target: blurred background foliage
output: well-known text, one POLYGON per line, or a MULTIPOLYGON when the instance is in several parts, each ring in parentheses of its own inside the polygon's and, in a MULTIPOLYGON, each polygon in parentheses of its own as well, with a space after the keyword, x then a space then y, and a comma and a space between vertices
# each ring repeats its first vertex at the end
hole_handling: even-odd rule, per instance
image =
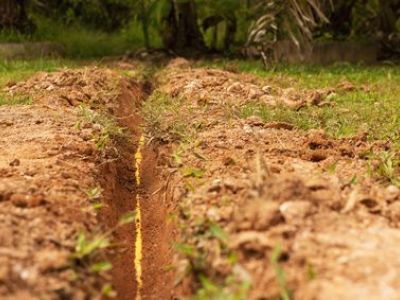
POLYGON ((380 44, 386 57, 398 56, 400 52, 400 0, 90 0, 0 0, 0 42, 43 41, 53 41, 63 44, 67 55, 82 57, 121 54, 129 50, 141 48, 163 48, 176 53, 208 53, 212 52, 235 53, 243 53, 243 49, 251 47, 263 51, 280 40, 288 40, 305 52, 314 40, 373 40, 380 44))

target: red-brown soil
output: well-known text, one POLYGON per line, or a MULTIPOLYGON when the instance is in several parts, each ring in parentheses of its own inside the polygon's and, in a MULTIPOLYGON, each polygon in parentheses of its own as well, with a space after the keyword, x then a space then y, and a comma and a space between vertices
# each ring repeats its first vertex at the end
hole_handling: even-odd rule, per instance
POLYGON ((96 168, 97 160, 93 143, 84 140, 74 127, 78 115, 68 108, 63 111, 37 106, 25 107, 0 107, 1 132, 0 143, 0 223, 0 247, 1 251, 0 294, 1 299, 46 299, 69 298, 82 299, 86 296, 95 297, 108 277, 106 273, 104 278, 91 274, 80 268, 73 268, 70 258, 74 251, 77 234, 81 231, 92 232, 102 229, 84 192, 98 185, 96 168))
MULTIPOLYGON (((274 81, 269 82, 249 75, 211 69, 193 68, 185 60, 177 60, 158 74, 156 92, 176 103, 179 109, 162 114, 155 128, 148 124, 140 173, 142 182, 138 188, 135 179, 135 154, 144 121, 140 116, 140 106, 146 96, 141 85, 111 69, 93 67, 38 74, 24 82, 8 85, 6 93, 31 95, 34 106, 0 106, 0 299, 98 299, 106 297, 101 291, 107 283, 112 283, 120 299, 134 299, 136 292, 134 261, 135 223, 115 227, 123 214, 135 210, 136 194, 141 197, 143 245, 143 280, 142 299, 179 299, 196 294, 202 299, 277 299, 287 292, 295 299, 397 299, 400 294, 400 259, 397 253, 400 246, 400 189, 371 176, 365 154, 390 149, 390 142, 368 142, 363 135, 345 139, 333 139, 320 130, 300 131, 291 124, 263 122, 259 117, 238 118, 234 110, 249 102, 288 106, 296 110, 306 105, 324 105, 331 88, 323 91, 283 89, 274 81), (108 231, 111 245, 80 258, 76 256, 77 237, 83 231, 88 240, 108 231), (99 272, 89 270, 92 263, 111 260, 113 269, 99 272), (109 130, 106 146, 98 141, 109 130), (101 188, 101 193, 92 196, 93 188, 101 188), (92 205, 99 202, 104 206, 99 210, 92 205)), ((135 66, 124 62, 124 69, 135 66)))
MULTIPOLYGON (((180 115, 165 114, 162 124, 166 132, 177 122, 183 122, 191 134, 183 146, 173 141, 172 153, 179 153, 179 159, 171 158, 168 164, 174 168, 174 201, 178 206, 179 242, 187 246, 176 256, 174 264, 177 268, 180 295, 191 295, 199 290, 206 291, 205 278, 221 289, 208 289, 208 296, 224 298, 234 295, 250 299, 277 299, 287 291, 296 299, 396 299, 400 293, 400 259, 395 255, 400 244, 399 217, 400 189, 393 185, 383 184, 370 175, 364 153, 381 151, 391 146, 387 143, 368 142, 361 136, 348 139, 334 140, 318 129, 303 133, 286 123, 265 123, 255 116, 241 121, 227 110, 226 102, 239 103, 252 100, 245 94, 233 94, 228 91, 232 78, 245 87, 248 76, 224 71, 205 69, 193 69, 180 63, 170 65, 159 77, 161 91, 180 102, 180 115), (246 293, 241 293, 239 288, 250 285, 246 293), (281 272, 286 278, 282 284, 281 272), (274 252, 279 254, 274 262, 274 252)), ((170 142, 177 137, 170 135, 170 142)))
MULTIPOLYGON (((140 132, 137 109, 144 96, 138 83, 124 79, 115 71, 99 68, 87 68, 76 70, 65 70, 53 73, 40 73, 25 82, 10 84, 6 91, 13 95, 30 95, 35 105, 7 107, 0 107, 0 123, 2 134, 0 140, 0 209, 1 213, 0 246, 1 269, 0 274, 0 298, 5 299, 96 299, 102 297, 102 289, 107 283, 112 283, 120 299, 132 299, 136 293, 134 257, 135 225, 131 224, 115 227, 122 215, 135 209, 136 196, 134 157, 140 132), (115 228, 108 238, 115 245, 104 250, 97 250, 88 256, 78 260, 74 258, 78 234, 84 231, 88 240, 115 228), (116 119, 115 125, 124 128, 123 136, 112 137, 105 149, 98 149, 97 137, 107 129, 102 122, 97 122, 96 114, 116 119), (92 263, 111 260, 113 267, 111 271, 94 272, 89 270, 92 263), (103 209, 95 209, 92 204, 102 202, 103 209), (96 188, 102 191, 94 196, 89 193, 96 188), (91 115, 85 118, 84 113, 91 115)), ((155 290, 153 284, 160 286, 167 281, 163 267, 169 263, 168 248, 168 234, 163 221, 165 210, 156 197, 150 194, 155 183, 155 170, 147 172, 147 167, 154 169, 155 164, 145 159, 146 187, 141 188, 141 193, 148 194, 145 200, 153 200, 143 204, 145 220, 143 230, 150 233, 145 235, 145 250, 155 248, 166 255, 155 255, 153 251, 146 251, 144 255, 144 269, 154 272, 145 276, 146 285, 143 292, 155 299, 166 298, 166 293, 171 293, 169 286, 155 290)))

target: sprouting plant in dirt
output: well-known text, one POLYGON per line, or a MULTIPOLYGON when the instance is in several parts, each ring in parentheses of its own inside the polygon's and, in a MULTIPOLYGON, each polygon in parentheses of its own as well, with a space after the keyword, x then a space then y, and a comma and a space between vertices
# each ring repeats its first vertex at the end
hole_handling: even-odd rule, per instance
POLYGON ((214 282, 208 278, 204 275, 199 275, 201 287, 197 290, 193 300, 217 300, 221 299, 228 300, 243 300, 247 299, 247 294, 250 287, 249 283, 245 282, 239 282, 232 276, 227 277, 222 284, 218 284, 214 282))
POLYGON ((101 197, 102 191, 101 187, 97 186, 92 188, 91 188, 86 191, 86 195, 87 195, 90 201, 96 200, 97 199, 101 197))
POLYGON ((284 270, 279 261, 282 253, 282 247, 280 243, 278 243, 274 248, 271 257, 270 261, 275 271, 277 282, 279 286, 280 292, 280 296, 282 300, 290 300, 291 298, 291 294, 289 288, 287 287, 286 276, 284 270))
POLYGON ((312 281, 313 280, 317 277, 317 275, 314 265, 310 263, 307 263, 307 276, 308 280, 312 281))
POLYGON ((101 187, 97 186, 92 188, 91 188, 86 191, 85 192, 87 196, 89 201, 92 203, 92 207, 94 210, 98 210, 102 208, 103 207, 103 203, 100 200, 101 196, 103 191, 101 187))
POLYGON ((181 171, 183 176, 186 177, 201 178, 204 176, 205 172, 205 170, 199 168, 193 167, 187 166, 189 167, 183 167, 181 171))
POLYGON ((106 283, 102 288, 102 295, 107 298, 115 298, 117 296, 116 292, 113 287, 111 283, 106 283))
POLYGON ((400 159, 394 151, 383 151, 371 155, 369 163, 369 168, 370 174, 380 180, 396 185, 400 185, 400 159))
MULTIPOLYGON (((206 251, 203 250, 196 241, 207 240, 212 244, 206 244, 213 248, 216 247, 215 251, 234 268, 237 266, 237 254, 228 247, 229 236, 219 224, 207 218, 200 218, 196 220, 191 232, 190 237, 187 238, 185 243, 175 244, 175 249, 185 257, 189 263, 187 272, 192 274, 196 280, 198 287, 195 294, 192 299, 198 300, 213 299, 227 299, 238 300, 245 299, 250 286, 249 281, 237 278, 237 275, 232 274, 223 278, 214 278, 214 276, 209 277, 208 270, 209 268, 206 251)), ((214 250, 208 249, 213 253, 214 250)))
POLYGON ((11 95, 13 96, 5 95, 1 95, 0 93, 0 106, 3 105, 28 105, 32 104, 32 99, 30 96, 22 95, 11 95))
MULTIPOLYGON (((98 150, 104 150, 109 144, 111 139, 122 138, 127 138, 127 135, 125 133, 124 128, 120 127, 115 120, 111 117, 105 114, 96 112, 82 105, 79 108, 79 113, 83 120, 88 123, 97 124, 98 129, 93 135, 93 140, 95 143, 98 150)), ((81 124, 79 121, 76 126, 77 129, 81 129, 81 124)))
POLYGON ((104 259, 103 250, 113 246, 111 241, 112 235, 119 227, 133 222, 135 218, 135 212, 129 212, 121 216, 117 224, 113 227, 104 232, 98 233, 91 235, 82 231, 78 235, 76 240, 74 253, 73 253, 71 258, 73 263, 76 267, 81 267, 88 268, 92 272, 99 273, 111 269, 112 267, 111 263, 104 259))

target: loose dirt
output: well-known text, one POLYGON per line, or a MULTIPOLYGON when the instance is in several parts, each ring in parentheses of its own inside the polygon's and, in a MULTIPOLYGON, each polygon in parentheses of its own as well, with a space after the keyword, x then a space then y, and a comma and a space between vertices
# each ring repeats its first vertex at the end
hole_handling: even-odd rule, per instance
MULTIPOLYGON (((154 95, 143 105, 148 86, 122 76, 118 70, 96 67, 37 74, 25 82, 9 84, 5 90, 8 95, 30 95, 34 104, 30 106, 0 106, 0 299, 101 299, 117 295, 117 299, 178 299, 195 296, 199 299, 396 299, 400 293, 400 259, 397 254, 400 243, 400 189, 372 177, 369 170, 374 167, 366 154, 390 149, 390 142, 368 142, 364 135, 343 139, 333 139, 320 130, 301 131, 287 123, 266 123, 254 116, 241 120, 235 111, 247 103, 266 104, 272 108, 283 105, 296 110, 311 105, 334 105, 328 96, 335 89, 298 91, 281 87, 277 82, 249 75, 213 69, 195 68, 187 61, 178 59, 156 74, 154 95), (101 237, 103 241, 89 252, 82 254, 83 233, 87 244, 101 237), (120 225, 122 215, 134 211, 136 222, 120 225), (163 98, 170 108, 159 105, 157 98, 163 98), (115 291, 109 292, 109 282, 115 291)), ((124 62, 124 71, 138 65, 124 62)))
MULTIPOLYGON (((174 263, 177 267, 178 295, 196 295, 201 299, 225 299, 231 297, 251 299, 270 299, 290 297, 297 299, 396 299, 400 293, 399 285, 400 275, 398 267, 400 260, 394 256, 399 245, 398 212, 399 189, 395 186, 382 184, 370 176, 365 154, 387 150, 390 145, 382 142, 368 143, 363 135, 354 138, 334 140, 320 130, 300 131, 287 123, 266 123, 254 116, 242 121, 229 111, 233 107, 251 101, 263 102, 263 96, 252 98, 250 94, 252 89, 260 92, 266 90, 279 91, 273 96, 280 98, 284 92, 271 84, 269 88, 257 88, 250 76, 217 70, 190 68, 189 64, 173 63, 159 75, 160 91, 179 102, 179 115, 166 113, 162 120, 163 128, 175 128, 178 121, 186 124, 187 134, 183 142, 175 143, 172 150, 173 158, 167 163, 178 171, 174 173, 174 201, 177 205, 180 243, 174 263), (231 85, 240 87, 237 91, 231 85)), ((314 95, 319 91, 309 91, 305 93, 297 93, 300 103, 309 103, 307 95, 314 95)), ((176 139, 176 135, 170 134, 169 141, 176 139)))

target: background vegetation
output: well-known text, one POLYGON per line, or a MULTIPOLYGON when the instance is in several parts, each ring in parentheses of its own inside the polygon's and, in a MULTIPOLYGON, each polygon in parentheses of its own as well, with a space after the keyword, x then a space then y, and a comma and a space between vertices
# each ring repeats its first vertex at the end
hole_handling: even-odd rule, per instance
POLYGON ((331 40, 364 39, 376 40, 381 46, 381 55, 385 58, 393 58, 400 54, 400 0, 211 0, 95 0, 91 1, 79 0, 0 0, 0 42, 39 41, 54 41, 63 44, 69 56, 98 56, 123 53, 128 50, 142 47, 151 48, 164 48, 180 54, 212 52, 247 53, 244 49, 253 48, 262 54, 266 54, 274 43, 280 40, 290 40, 302 51, 308 51, 311 40, 318 39, 331 40))

